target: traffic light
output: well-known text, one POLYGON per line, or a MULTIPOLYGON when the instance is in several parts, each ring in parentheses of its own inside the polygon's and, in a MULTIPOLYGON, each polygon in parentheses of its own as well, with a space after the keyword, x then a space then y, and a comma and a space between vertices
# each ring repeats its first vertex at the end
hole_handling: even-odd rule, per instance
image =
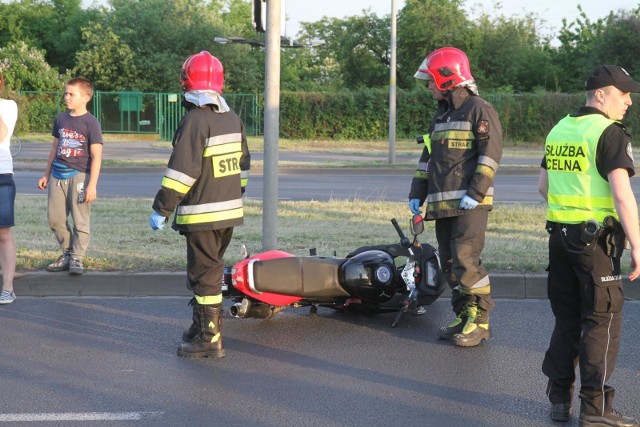
POLYGON ((267 0, 253 0, 252 17, 252 24, 257 32, 265 33, 267 25, 266 26, 267 16, 267 0))

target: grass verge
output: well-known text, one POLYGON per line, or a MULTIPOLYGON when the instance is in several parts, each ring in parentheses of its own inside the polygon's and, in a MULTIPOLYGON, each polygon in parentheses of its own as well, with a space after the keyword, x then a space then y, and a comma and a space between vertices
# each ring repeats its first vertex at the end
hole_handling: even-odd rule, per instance
MULTIPOLYGON (((407 234, 410 214, 404 202, 355 201, 336 200, 325 202, 313 201, 279 202, 278 248, 297 255, 307 255, 310 248, 316 248, 320 256, 343 256, 359 246, 394 243, 399 239, 389 219, 396 217, 407 234)), ((185 267, 185 239, 168 226, 163 230, 153 232, 148 226, 148 217, 151 210, 152 199, 107 198, 96 201, 92 207, 92 237, 85 264, 93 271, 182 271, 185 267)), ((540 205, 497 205, 490 216, 483 262, 491 272, 543 272, 547 264, 547 237, 544 227, 544 206, 540 205)), ((16 213, 17 223, 14 231, 18 252, 18 271, 41 270, 60 254, 53 234, 46 224, 46 196, 19 196, 16 201, 16 213)), ((228 264, 239 260, 240 245, 245 244, 252 254, 260 251, 262 234, 262 201, 247 199, 245 203, 245 225, 235 228, 234 237, 225 257, 228 264)), ((433 223, 427 223, 424 234, 420 236, 420 241, 436 245, 433 223)))

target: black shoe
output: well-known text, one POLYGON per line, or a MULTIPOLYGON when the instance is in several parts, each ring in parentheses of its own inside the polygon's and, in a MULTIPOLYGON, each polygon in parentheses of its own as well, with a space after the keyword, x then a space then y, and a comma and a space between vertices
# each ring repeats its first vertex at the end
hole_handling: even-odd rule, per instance
POLYGON ((564 422, 569 421, 572 408, 570 402, 565 403, 556 403, 552 404, 551 413, 551 418, 553 421, 564 422))
POLYGON ((636 427, 640 426, 637 420, 631 417, 627 417, 622 415, 614 410, 604 415, 590 415, 580 414, 580 427, 603 427, 607 426, 620 427, 636 427))

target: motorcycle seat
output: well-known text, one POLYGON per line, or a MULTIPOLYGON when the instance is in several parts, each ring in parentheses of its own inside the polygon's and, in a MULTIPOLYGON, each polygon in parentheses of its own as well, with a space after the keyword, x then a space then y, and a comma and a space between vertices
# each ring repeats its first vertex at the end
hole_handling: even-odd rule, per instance
POLYGON ((256 290, 260 292, 266 292, 310 298, 329 297, 344 297, 350 295, 340 286, 338 276, 339 266, 345 259, 317 257, 288 257, 255 261, 253 265, 253 282, 256 290))

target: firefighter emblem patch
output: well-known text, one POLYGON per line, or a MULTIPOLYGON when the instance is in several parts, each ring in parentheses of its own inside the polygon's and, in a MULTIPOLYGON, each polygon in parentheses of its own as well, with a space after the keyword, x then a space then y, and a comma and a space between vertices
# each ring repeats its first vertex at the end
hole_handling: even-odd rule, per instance
POLYGON ((476 130, 478 135, 485 135, 489 133, 489 122, 486 120, 481 120, 480 122, 479 120, 476 130))

